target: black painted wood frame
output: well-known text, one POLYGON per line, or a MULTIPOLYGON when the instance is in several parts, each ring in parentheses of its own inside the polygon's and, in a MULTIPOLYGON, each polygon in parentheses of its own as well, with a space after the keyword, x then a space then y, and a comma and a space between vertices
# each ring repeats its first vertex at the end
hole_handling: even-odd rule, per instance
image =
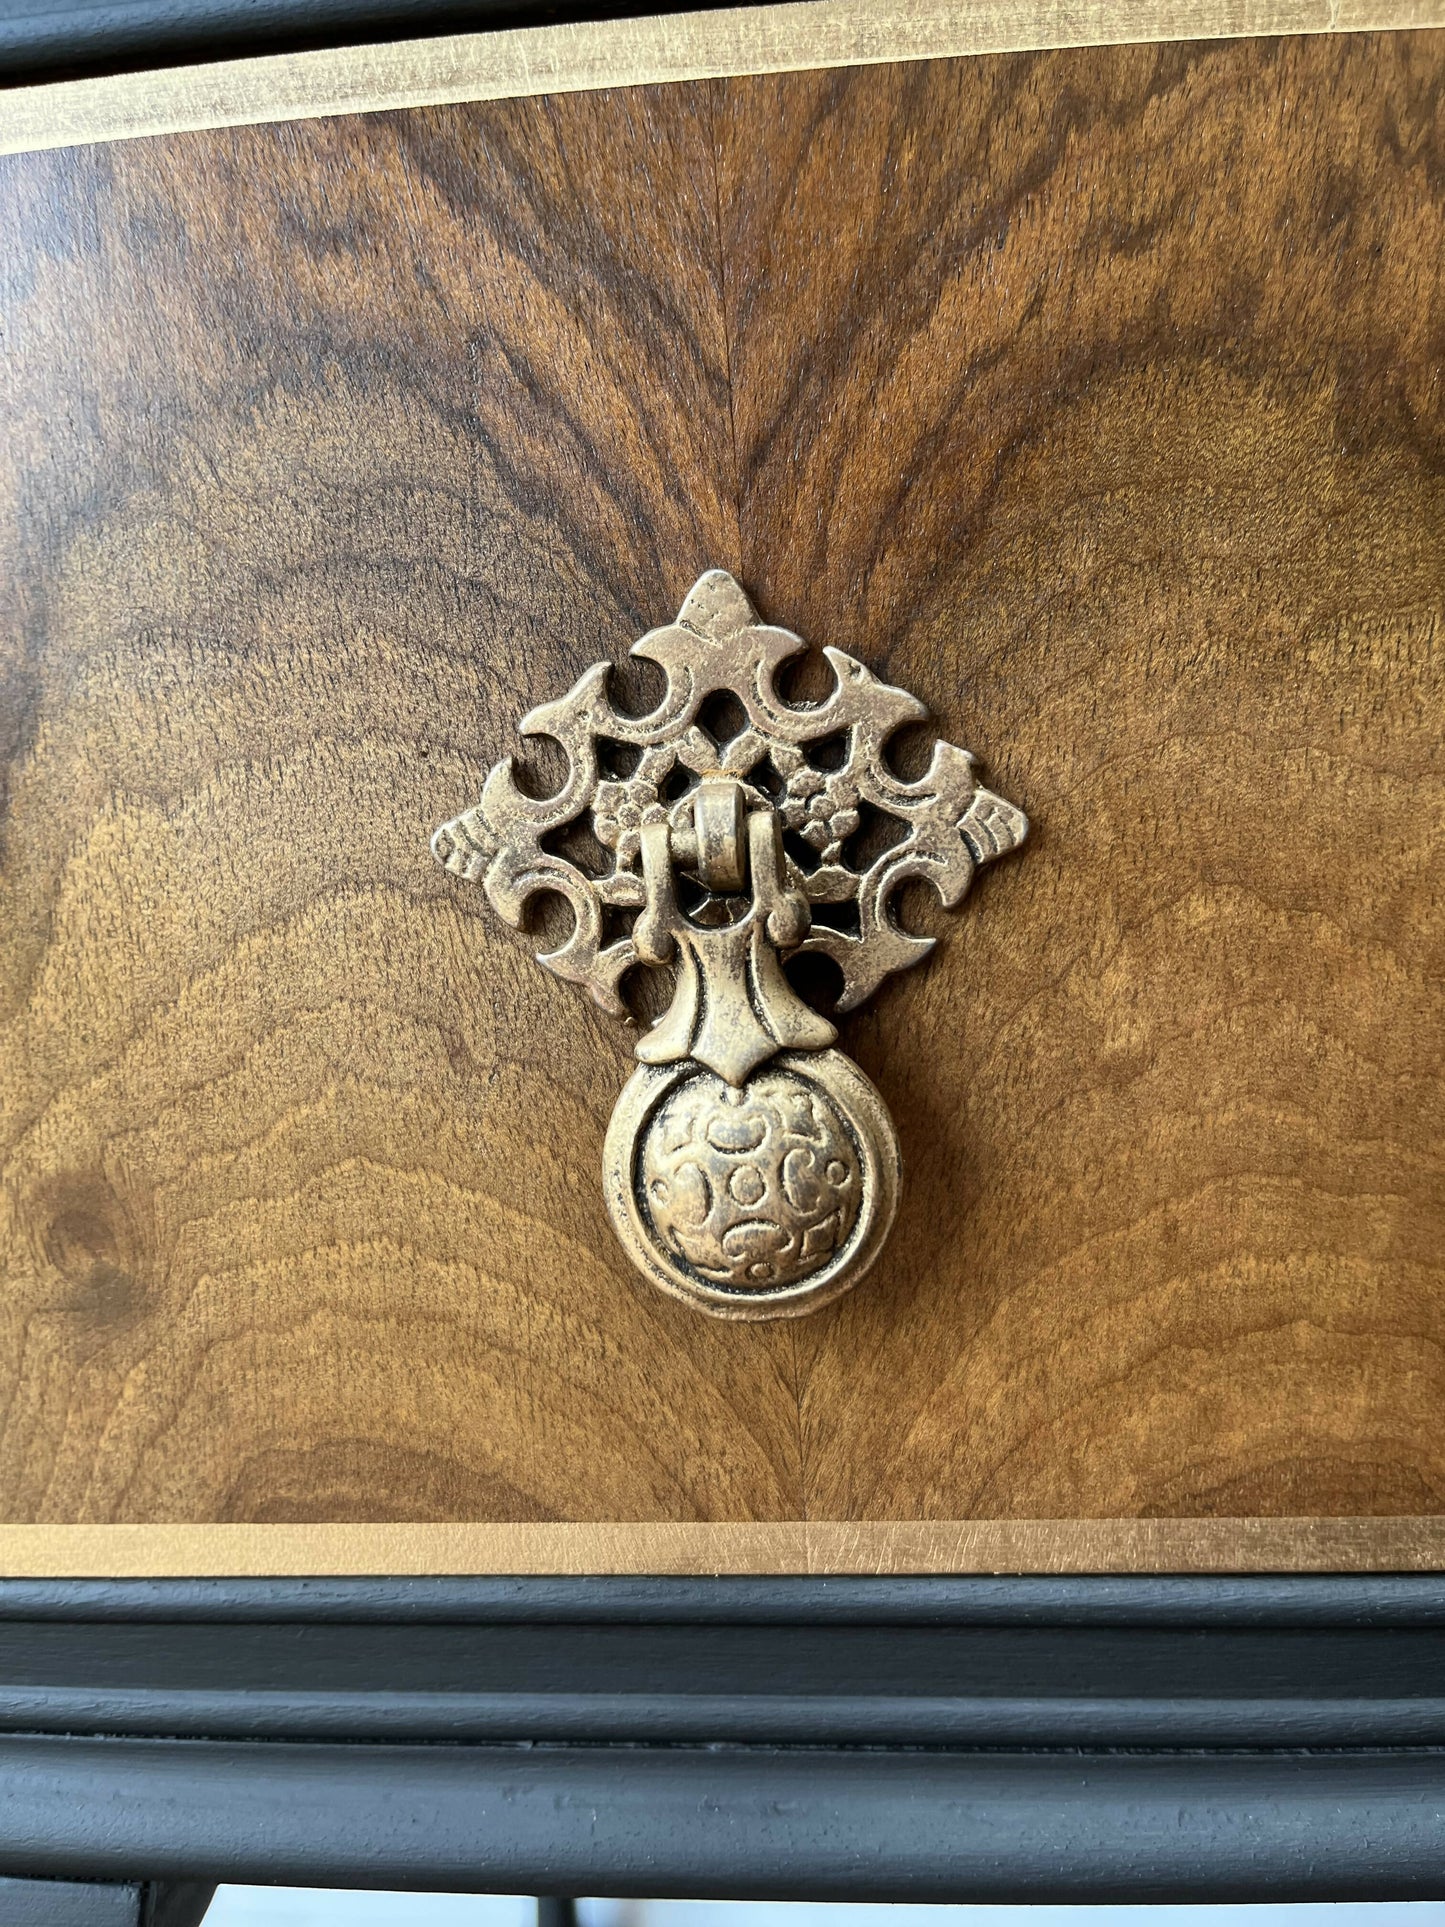
POLYGON ((1361 1578, 507 1580, 59 1582, 0 1583, 0 1875, 123 1883, 231 1880, 478 1891, 908 1900, 1107 1901, 1445 1896, 1445 1578, 1361 1578))

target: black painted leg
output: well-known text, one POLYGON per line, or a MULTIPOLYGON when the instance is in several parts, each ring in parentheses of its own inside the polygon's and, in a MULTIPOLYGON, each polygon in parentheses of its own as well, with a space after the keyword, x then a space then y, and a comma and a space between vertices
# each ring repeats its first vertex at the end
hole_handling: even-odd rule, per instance
POLYGON ((208 1910, 215 1891, 214 1884, 191 1881, 151 1882, 144 1888, 139 1927, 199 1927, 208 1910))

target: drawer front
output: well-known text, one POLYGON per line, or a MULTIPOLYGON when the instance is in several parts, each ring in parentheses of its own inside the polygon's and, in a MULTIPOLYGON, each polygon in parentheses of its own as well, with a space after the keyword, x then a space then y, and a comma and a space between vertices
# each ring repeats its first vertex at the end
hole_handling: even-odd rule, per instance
MULTIPOLYGON (((20 153, 0 162, 6 501, 0 1261, 0 1569, 92 1571, 1439 1564, 1445 1468, 1441 1144, 1441 629, 1445 598, 1445 34, 1417 31, 1024 52, 350 114, 20 153), (956 918, 920 887, 903 921, 950 940, 843 1026, 898 1123, 907 1178, 898 1223, 878 1265, 849 1297, 799 1324, 715 1325, 648 1288, 615 1244, 598 1181, 603 1132, 637 1040, 531 961, 553 924, 519 938, 431 863, 426 839, 515 745, 516 718, 661 621, 705 568, 731 569, 764 614, 914 690, 1034 825, 1028 850, 984 874, 956 918)), ((657 688, 632 664, 617 684, 639 708, 657 688)))

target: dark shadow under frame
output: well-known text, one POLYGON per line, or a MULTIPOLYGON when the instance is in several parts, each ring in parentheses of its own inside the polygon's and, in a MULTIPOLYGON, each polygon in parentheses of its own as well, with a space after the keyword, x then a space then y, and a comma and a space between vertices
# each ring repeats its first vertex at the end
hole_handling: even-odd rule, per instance
POLYGON ((111 1882, 227 1880, 483 1891, 898 1900, 1111 1901, 1438 1897, 1445 1893, 1445 1578, 674 1579, 4 1582, 0 1590, 0 1873, 111 1882))
POLYGON ((761 0, 0 0, 0 87, 219 60, 462 33, 758 4, 761 0))

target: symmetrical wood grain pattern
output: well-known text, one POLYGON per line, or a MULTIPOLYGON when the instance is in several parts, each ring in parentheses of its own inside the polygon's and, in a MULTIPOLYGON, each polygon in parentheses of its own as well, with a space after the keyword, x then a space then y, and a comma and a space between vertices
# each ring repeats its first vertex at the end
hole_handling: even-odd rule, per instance
POLYGON ((1439 631, 1445 602, 1443 42, 1427 35, 1023 56, 378 116, 13 159, 0 166, 7 514, 4 879, 0 926, 0 1514, 13 1521, 841 1521, 1427 1514, 1443 1500, 1439 631), (910 1177, 893 1244, 855 1298, 795 1328, 718 1327, 651 1293, 614 1248, 596 1178, 602 1131, 631 1046, 430 864, 425 837, 509 745, 514 717, 660 617, 706 565, 734 569, 765 612, 921 691, 1037 825, 1027 856, 985 877, 937 957, 847 1027, 898 1121, 910 1177))

